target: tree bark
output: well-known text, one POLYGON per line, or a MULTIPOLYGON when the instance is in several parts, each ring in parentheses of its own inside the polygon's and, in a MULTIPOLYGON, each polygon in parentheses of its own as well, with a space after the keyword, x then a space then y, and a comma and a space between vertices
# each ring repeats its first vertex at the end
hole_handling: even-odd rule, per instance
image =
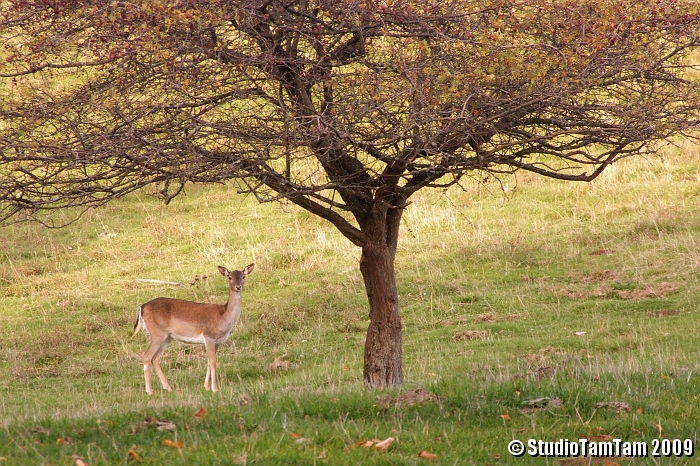
POLYGON ((396 283, 394 264, 401 213, 401 209, 382 207, 374 207, 362 230, 366 237, 366 241, 362 248, 360 266, 370 306, 370 322, 366 337, 364 355, 364 383, 369 388, 386 388, 403 384, 402 361, 402 327, 399 311, 399 298, 396 283))

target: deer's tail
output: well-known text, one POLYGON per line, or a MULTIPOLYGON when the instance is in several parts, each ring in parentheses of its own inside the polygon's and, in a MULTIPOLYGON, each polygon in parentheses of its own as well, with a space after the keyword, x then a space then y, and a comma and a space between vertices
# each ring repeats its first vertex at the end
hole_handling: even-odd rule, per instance
POLYGON ((131 337, 132 338, 144 327, 143 323, 142 310, 142 306, 139 306, 138 311, 137 318, 133 328, 134 332, 131 337))

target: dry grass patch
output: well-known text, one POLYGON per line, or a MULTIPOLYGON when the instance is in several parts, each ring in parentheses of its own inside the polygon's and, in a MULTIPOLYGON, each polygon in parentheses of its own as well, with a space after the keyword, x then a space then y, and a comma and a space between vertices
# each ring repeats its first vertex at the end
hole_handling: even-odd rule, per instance
POLYGON ((428 402, 434 402, 441 406, 441 401, 438 396, 421 387, 405 392, 396 397, 392 397, 388 395, 382 396, 378 399, 378 404, 381 409, 388 409, 391 407, 408 407, 416 405, 421 405, 428 402))
POLYGON ((679 288, 679 285, 672 283, 664 282, 654 285, 645 285, 642 289, 626 290, 617 290, 616 292, 619 297, 623 299, 638 300, 653 298, 663 298, 675 291, 679 288))
POLYGON ((452 337, 454 341, 470 340, 485 339, 491 335, 490 331, 484 330, 464 330, 455 333, 452 337))
POLYGON ((666 282, 650 285, 645 285, 639 288, 633 285, 625 285, 625 288, 629 287, 632 289, 616 289, 615 284, 605 283, 592 289, 583 289, 561 288, 554 291, 554 295, 558 297, 565 297, 576 300, 596 298, 615 297, 626 300, 634 300, 655 299, 664 298, 679 288, 678 284, 666 282))

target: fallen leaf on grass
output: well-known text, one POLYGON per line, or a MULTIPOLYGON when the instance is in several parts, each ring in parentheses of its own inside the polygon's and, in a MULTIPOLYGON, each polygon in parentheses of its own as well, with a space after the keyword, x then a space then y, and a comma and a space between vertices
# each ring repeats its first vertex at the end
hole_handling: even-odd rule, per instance
POLYGON ((290 436, 295 439, 295 443, 300 444, 307 443, 311 441, 311 440, 302 436, 301 434, 297 433, 290 433, 290 436))
POLYGON ((606 248, 602 248, 591 252, 590 255, 610 255, 614 253, 614 251, 606 248))
POLYGON ((62 445, 60 444, 68 445, 72 443, 70 437, 59 437, 56 442, 57 445, 62 445))
POLYGON ((374 447, 376 450, 386 452, 391 444, 395 439, 391 437, 386 438, 388 439, 382 440, 375 439, 358 442, 358 446, 369 448, 374 447))
POLYGON ((418 454, 418 458, 419 457, 429 460, 435 460, 437 459, 437 455, 429 452, 426 450, 424 450, 418 454))
POLYGON ((654 423, 654 426, 659 434, 660 436, 663 430, 663 429, 661 425, 659 420, 659 423, 654 423))
POLYGON ((533 412, 540 409, 544 409, 559 408, 562 406, 562 400, 558 397, 555 398, 545 397, 535 399, 524 402, 524 406, 521 410, 526 413, 533 412))
POLYGON ((145 420, 138 424, 130 424, 129 430, 130 434, 135 434, 154 426, 160 431, 171 430, 176 430, 176 425, 168 420, 157 420, 151 417, 147 417, 145 420))
POLYGON ((525 402, 526 406, 531 407, 538 408, 557 407, 561 407, 562 403, 560 398, 541 397, 536 399, 529 400, 525 402))
POLYGON ((503 421, 510 421, 511 419, 512 418, 508 415, 510 414, 501 414, 500 417, 503 421))
POLYGON ((394 440, 394 438, 390 437, 386 439, 382 441, 381 441, 374 445, 374 449, 385 452, 389 449, 389 447, 394 440))
POLYGON ((555 374, 555 370, 551 367, 545 367, 538 369, 535 374, 536 379, 537 378, 550 377, 554 375, 555 374))
POLYGON ((595 404, 596 408, 602 408, 606 407, 615 409, 617 413, 630 412, 631 406, 625 402, 615 401, 613 402, 599 402, 595 404))
POLYGON ((489 336, 489 331, 483 330, 465 330, 458 332, 453 335, 453 341, 459 341, 467 339, 472 340, 477 339, 481 339, 485 338, 489 336))
POLYGON ((174 441, 167 439, 166 438, 163 442, 163 446, 165 446, 173 448, 179 448, 177 449, 184 447, 184 443, 178 441, 174 441))
POLYGON ((201 418, 207 414, 207 409, 203 406, 202 406, 194 413, 194 417, 199 418, 201 418))
POLYGON ((159 421, 155 421, 155 423, 157 430, 163 431, 168 430, 176 430, 177 426, 172 422, 167 420, 157 420, 159 421))
POLYGON ((132 449, 131 448, 128 452, 128 456, 133 460, 136 462, 140 462, 142 461, 142 457, 136 452, 132 449))
POLYGON ((76 466, 89 466, 83 459, 83 458, 76 454, 74 454, 70 457, 74 460, 76 466))

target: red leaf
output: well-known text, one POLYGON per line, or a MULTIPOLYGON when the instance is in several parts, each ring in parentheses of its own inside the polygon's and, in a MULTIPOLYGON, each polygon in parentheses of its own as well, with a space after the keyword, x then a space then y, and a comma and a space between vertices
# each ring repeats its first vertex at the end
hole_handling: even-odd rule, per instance
POLYGON ((419 457, 429 460, 435 460, 437 459, 437 455, 429 452, 426 450, 424 450, 418 454, 418 458, 419 457))
POLYGON ((175 448, 180 448, 184 447, 184 443, 177 441, 175 442, 168 439, 166 439, 163 441, 163 445, 168 447, 175 448))

